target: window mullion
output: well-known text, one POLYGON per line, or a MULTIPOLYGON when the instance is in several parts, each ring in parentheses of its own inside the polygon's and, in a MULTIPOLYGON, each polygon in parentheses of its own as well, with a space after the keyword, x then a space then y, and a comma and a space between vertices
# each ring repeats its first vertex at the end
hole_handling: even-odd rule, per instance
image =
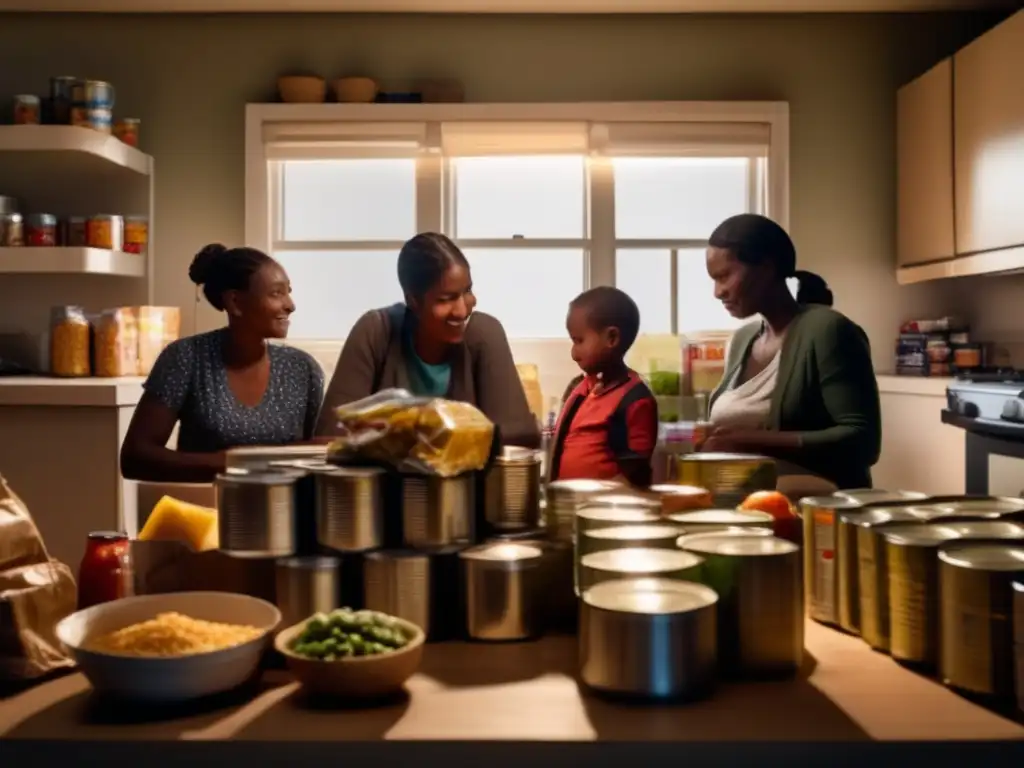
POLYGON ((590 288, 601 285, 614 286, 616 282, 614 172, 611 159, 604 156, 592 156, 588 164, 590 216, 589 217, 591 242, 586 261, 585 287, 590 288))

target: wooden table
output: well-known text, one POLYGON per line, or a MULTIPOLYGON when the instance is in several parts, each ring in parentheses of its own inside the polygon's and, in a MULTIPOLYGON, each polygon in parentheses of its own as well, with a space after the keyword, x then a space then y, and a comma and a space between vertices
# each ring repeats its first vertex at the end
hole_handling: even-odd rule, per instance
POLYGON ((1024 727, 965 701, 936 682, 907 671, 886 656, 870 651, 860 640, 808 622, 806 642, 808 660, 806 673, 791 681, 723 685, 712 699, 694 704, 674 706, 626 706, 582 694, 574 681, 576 646, 574 637, 550 637, 534 643, 493 645, 452 643, 428 646, 422 669, 408 684, 408 695, 396 702, 368 709, 332 710, 310 708, 284 671, 267 671, 258 689, 196 707, 157 712, 133 707, 114 707, 96 699, 82 675, 68 675, 0 699, 0 739, 363 741, 398 740, 613 741, 729 741, 988 740, 1021 740, 1024 727))

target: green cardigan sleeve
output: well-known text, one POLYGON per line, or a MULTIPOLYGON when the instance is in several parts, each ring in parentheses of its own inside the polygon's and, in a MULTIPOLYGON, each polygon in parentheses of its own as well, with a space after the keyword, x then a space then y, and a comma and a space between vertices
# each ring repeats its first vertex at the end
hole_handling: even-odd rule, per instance
POLYGON ((816 454, 818 461, 842 462, 869 467, 878 462, 881 446, 881 420, 879 395, 872 365, 869 340, 861 328, 841 314, 833 313, 815 335, 813 347, 822 400, 833 424, 827 428, 800 433, 803 448, 816 454))

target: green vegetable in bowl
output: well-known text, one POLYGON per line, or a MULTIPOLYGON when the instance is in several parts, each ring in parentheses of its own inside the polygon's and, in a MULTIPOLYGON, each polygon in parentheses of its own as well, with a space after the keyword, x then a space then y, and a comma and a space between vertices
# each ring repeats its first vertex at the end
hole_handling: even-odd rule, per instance
POLYGON ((325 661, 332 661, 342 658, 371 656, 395 651, 405 646, 410 638, 394 618, 383 613, 365 610, 354 611, 350 608, 339 608, 327 614, 319 613, 308 620, 302 631, 291 643, 291 650, 300 655, 325 661))

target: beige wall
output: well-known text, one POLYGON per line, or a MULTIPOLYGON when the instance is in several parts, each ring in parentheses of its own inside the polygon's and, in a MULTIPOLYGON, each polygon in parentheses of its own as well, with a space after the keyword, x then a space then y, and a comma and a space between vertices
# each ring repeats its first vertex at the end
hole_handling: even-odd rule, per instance
MULTIPOLYGON (((237 244, 243 237, 243 105, 273 98, 275 75, 291 67, 311 68, 324 74, 369 73, 392 85, 422 75, 455 76, 464 80, 470 101, 669 100, 787 100, 792 109, 791 224, 803 267, 820 272, 834 287, 839 307, 865 326, 874 341, 876 367, 888 368, 895 326, 906 317, 955 309, 981 318, 982 325, 1003 331, 1014 323, 984 311, 978 294, 991 282, 971 281, 973 298, 944 285, 899 288, 894 281, 894 93, 898 87, 996 21, 991 15, 940 15, 585 17, 464 17, 359 15, 145 16, 2 15, 0 93, 44 92, 50 74, 73 74, 112 81, 118 88, 118 113, 142 118, 143 148, 156 157, 156 302, 186 307, 185 333, 193 329, 194 290, 185 273, 193 252, 210 240, 237 244)), ((197 330, 209 329, 218 319, 204 306, 197 314, 197 330)), ((1009 307, 1009 285, 1024 286, 1020 279, 1000 284, 1001 307, 1009 307)))

